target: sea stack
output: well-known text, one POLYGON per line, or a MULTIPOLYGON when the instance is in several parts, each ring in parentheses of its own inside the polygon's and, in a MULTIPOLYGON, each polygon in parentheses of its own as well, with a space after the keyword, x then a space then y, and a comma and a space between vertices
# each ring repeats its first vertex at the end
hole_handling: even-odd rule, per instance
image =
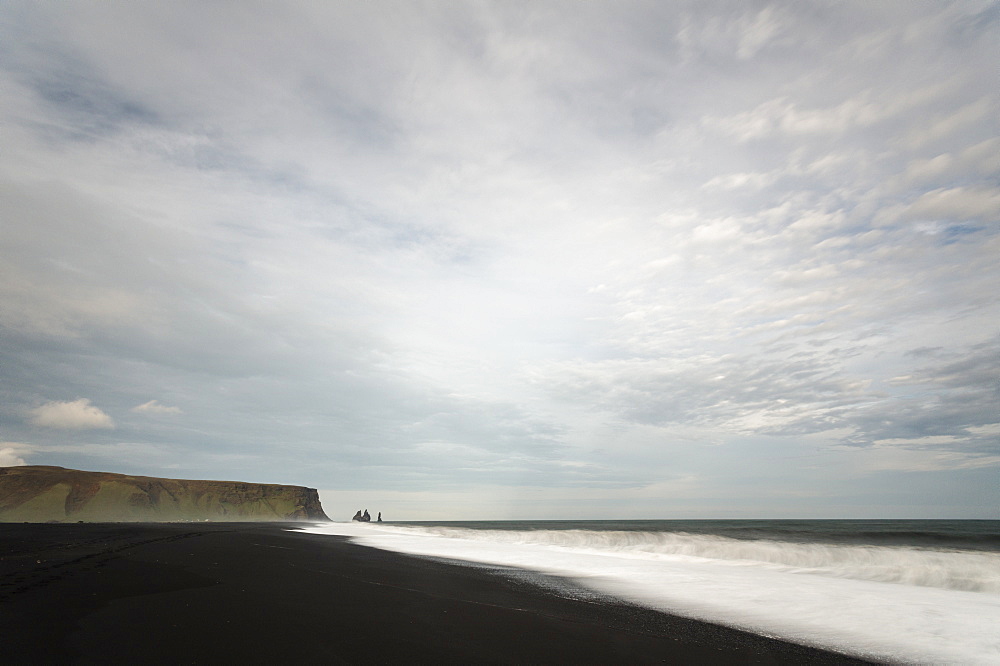
POLYGON ((220 481, 174 479, 75 470, 52 466, 0 467, 0 522, 165 522, 190 521, 329 521, 320 504, 317 490, 300 486, 220 481))

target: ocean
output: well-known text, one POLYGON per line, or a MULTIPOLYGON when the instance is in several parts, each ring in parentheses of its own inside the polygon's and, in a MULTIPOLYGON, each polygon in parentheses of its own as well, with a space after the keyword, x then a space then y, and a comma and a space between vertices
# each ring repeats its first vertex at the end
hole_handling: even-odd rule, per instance
POLYGON ((1000 664, 1000 520, 632 520, 628 521, 494 521, 472 522, 330 523, 304 528, 308 533, 346 535, 363 545, 411 554, 455 560, 474 566, 507 567, 569 579, 577 586, 552 586, 557 593, 609 595, 651 608, 865 658, 910 663, 1000 664))

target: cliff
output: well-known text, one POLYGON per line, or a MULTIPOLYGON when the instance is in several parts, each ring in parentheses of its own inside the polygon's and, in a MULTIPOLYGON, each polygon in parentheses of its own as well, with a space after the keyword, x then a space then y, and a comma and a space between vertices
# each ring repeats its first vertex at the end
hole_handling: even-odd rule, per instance
POLYGON ((172 479, 75 470, 52 466, 21 466, 17 467, 0 467, 0 522, 160 522, 183 521, 329 521, 321 506, 317 490, 298 486, 234 482, 172 479))

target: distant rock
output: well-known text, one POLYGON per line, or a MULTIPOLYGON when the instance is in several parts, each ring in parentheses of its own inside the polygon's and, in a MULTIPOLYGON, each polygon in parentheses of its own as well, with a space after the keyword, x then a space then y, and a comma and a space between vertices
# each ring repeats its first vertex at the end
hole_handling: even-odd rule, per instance
POLYGON ((317 490, 299 486, 218 481, 172 479, 75 470, 52 466, 0 467, 0 522, 165 522, 188 521, 329 521, 321 506, 317 490))

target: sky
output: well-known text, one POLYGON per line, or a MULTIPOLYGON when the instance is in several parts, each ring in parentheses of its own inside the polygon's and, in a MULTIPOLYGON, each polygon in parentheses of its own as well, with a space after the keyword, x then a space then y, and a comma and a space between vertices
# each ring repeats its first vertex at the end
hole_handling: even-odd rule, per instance
POLYGON ((581 518, 1000 518, 1000 5, 996 2, 385 2, 7 2, 0 13, 0 465, 41 464, 142 475, 293 484, 318 488, 329 516, 346 521, 361 507, 397 520, 581 518))

